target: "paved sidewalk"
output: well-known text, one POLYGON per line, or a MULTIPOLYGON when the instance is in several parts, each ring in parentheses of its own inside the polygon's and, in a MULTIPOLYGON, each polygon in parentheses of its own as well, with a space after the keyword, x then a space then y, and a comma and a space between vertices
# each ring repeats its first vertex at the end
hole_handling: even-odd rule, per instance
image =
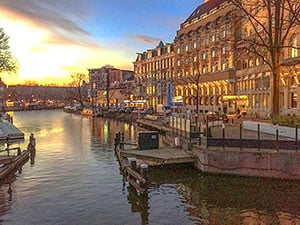
MULTIPOLYGON (((234 123, 236 124, 227 123, 229 124, 225 124, 225 138, 239 139, 240 137, 240 124, 234 123)), ((258 137, 258 132, 253 126, 253 129, 245 129, 243 126, 242 131, 242 138, 245 139, 257 139, 258 137)), ((269 133, 266 133, 266 129, 264 129, 263 124, 261 124, 260 131, 260 139, 263 140, 276 140, 276 129, 270 130, 274 132, 273 134, 269 133)), ((215 127, 211 127, 211 132, 213 137, 220 138, 224 137, 223 136, 223 130, 222 126, 213 126, 215 127)), ((295 140, 295 135, 286 136, 282 135, 283 134, 279 132, 279 139, 282 140, 295 140)), ((257 124, 256 127, 257 129, 257 124)))

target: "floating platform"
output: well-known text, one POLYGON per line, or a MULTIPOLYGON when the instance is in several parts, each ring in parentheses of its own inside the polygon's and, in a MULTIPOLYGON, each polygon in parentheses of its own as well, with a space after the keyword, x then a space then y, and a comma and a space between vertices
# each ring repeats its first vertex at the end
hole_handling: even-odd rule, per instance
POLYGON ((0 152, 7 152, 7 155, 0 155, 0 180, 3 180, 11 174, 18 170, 20 170, 24 164, 28 161, 30 157, 34 155, 35 151, 35 139, 33 134, 30 135, 30 142, 28 145, 27 150, 22 151, 20 147, 12 147, 11 144, 17 143, 24 142, 24 133, 7 120, 0 119, 0 145, 5 146, 6 144, 6 149, 1 149, 0 152), (12 151, 16 151, 13 154, 12 151))
POLYGON ((8 144, 19 142, 23 142, 24 140, 24 133, 22 132, 16 127, 13 124, 6 120, 0 119, 0 144, 10 143, 8 144))
POLYGON ((119 154, 123 157, 132 157, 145 162, 146 163, 151 166, 160 165, 171 164, 192 163, 196 162, 196 157, 191 153, 188 152, 181 149, 161 149, 157 150, 121 150, 119 154))

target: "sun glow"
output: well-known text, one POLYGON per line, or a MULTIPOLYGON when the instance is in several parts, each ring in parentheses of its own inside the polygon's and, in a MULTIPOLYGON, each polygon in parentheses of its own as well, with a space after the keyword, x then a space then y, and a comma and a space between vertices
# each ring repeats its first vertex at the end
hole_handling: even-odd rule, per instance
POLYGON ((71 74, 77 72, 88 74, 88 68, 100 67, 107 64, 119 63, 115 66, 128 66, 124 69, 129 69, 128 60, 121 57, 118 53, 92 45, 78 43, 70 38, 63 39, 52 30, 48 30, 40 24, 31 22, 19 16, 4 11, 0 16, 1 22, 0 26, 4 28, 5 33, 10 37, 9 44, 13 55, 18 61, 19 70, 17 75, 8 75, 2 74, 1 76, 7 84, 17 84, 32 81, 39 84, 67 84, 71 82, 71 74))

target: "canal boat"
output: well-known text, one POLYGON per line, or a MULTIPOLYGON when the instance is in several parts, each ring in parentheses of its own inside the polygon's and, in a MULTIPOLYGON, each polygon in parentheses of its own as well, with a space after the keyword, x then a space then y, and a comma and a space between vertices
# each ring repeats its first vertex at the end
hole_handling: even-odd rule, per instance
POLYGON ((81 113, 83 116, 90 116, 95 117, 100 116, 100 112, 96 109, 90 108, 84 108, 81 113))

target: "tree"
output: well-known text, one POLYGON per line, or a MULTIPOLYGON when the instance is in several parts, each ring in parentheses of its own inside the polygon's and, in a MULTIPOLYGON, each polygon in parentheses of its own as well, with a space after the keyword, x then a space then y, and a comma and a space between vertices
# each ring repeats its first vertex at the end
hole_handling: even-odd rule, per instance
POLYGON ((5 34, 4 29, 0 27, 0 73, 5 72, 15 72, 17 71, 17 67, 16 64, 17 64, 16 60, 12 55, 10 51, 9 41, 9 37, 5 34))
POLYGON ((71 75, 72 81, 72 85, 76 86, 78 93, 78 99, 81 105, 82 110, 84 106, 83 97, 83 86, 85 85, 87 77, 86 74, 80 73, 74 73, 71 75))
POLYGON ((299 33, 300 25, 299 21, 300 15, 300 4, 299 0, 232 0, 233 3, 241 13, 239 20, 242 32, 239 38, 236 48, 239 52, 241 51, 249 55, 254 55, 262 60, 261 61, 269 67, 272 73, 270 81, 271 99, 271 114, 272 118, 276 117, 280 111, 280 92, 279 88, 280 78, 280 72, 283 61, 282 55, 285 49, 296 47, 289 44, 289 39, 293 33, 299 33))

